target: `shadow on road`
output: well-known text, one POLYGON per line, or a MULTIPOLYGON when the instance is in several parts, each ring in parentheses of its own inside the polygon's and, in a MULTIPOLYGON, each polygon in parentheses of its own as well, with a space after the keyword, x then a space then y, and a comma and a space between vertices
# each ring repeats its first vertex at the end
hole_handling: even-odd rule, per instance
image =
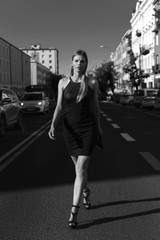
POLYGON ((160 198, 148 198, 150 199, 146 199, 130 200, 124 200, 112 202, 102 203, 104 204, 99 204, 91 206, 90 210, 97 209, 105 207, 113 206, 118 205, 122 205, 136 203, 145 202, 149 202, 160 201, 160 198))
POLYGON ((135 213, 131 214, 123 215, 124 216, 110 217, 106 217, 92 220, 89 222, 78 226, 77 229, 83 229, 91 227, 95 225, 98 225, 111 222, 116 221, 127 219, 133 218, 135 217, 139 217, 148 215, 160 213, 160 208, 156 208, 156 209, 149 210, 135 213))

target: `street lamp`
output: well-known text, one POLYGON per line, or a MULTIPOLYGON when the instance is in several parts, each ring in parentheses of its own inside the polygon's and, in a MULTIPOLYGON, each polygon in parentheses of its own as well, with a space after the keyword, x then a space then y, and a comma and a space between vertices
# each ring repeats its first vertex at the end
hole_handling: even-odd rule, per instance
MULTIPOLYGON (((109 50, 108 47, 107 47, 103 45, 98 46, 101 48, 105 48, 105 49, 109 50)), ((106 62, 107 60, 107 52, 106 54, 106 62)))
POLYGON ((101 48, 108 48, 106 46, 102 45, 98 46, 101 48))

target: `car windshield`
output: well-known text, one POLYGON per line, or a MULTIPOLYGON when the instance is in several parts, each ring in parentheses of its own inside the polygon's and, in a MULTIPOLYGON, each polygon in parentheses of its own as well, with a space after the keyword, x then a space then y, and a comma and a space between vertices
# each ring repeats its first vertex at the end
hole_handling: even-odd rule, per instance
POLYGON ((158 91, 147 91, 147 96, 156 96, 157 92, 158 91))
POLYGON ((125 94, 122 96, 127 98, 133 96, 130 94, 125 94))
POLYGON ((134 94, 136 96, 143 96, 144 95, 144 91, 140 90, 136 90, 134 94))
POLYGON ((39 93, 35 94, 28 94, 24 95, 24 96, 23 100, 28 101, 38 100, 42 100, 42 94, 37 94, 39 93))

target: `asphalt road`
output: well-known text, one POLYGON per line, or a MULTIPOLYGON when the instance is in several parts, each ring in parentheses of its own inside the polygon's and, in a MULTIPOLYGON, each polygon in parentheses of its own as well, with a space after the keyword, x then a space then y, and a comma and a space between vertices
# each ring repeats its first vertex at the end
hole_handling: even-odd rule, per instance
POLYGON ((159 174, 160 154, 159 148, 160 136, 160 118, 158 114, 152 114, 135 108, 125 107, 110 103, 101 103, 101 122, 104 134, 103 140, 104 144, 104 150, 95 149, 89 167, 89 185, 91 192, 92 209, 86 211, 81 205, 79 217, 79 227, 75 230, 68 229, 68 221, 70 209, 72 202, 72 193, 74 177, 74 168, 66 149, 63 139, 61 122, 57 130, 57 141, 50 141, 47 133, 52 113, 46 116, 27 116, 24 120, 24 126, 23 131, 10 130, 4 139, 0 139, 0 160, 1 164, 0 177, 0 240, 84 240, 88 239, 103 240, 160 240, 160 178, 159 174), (7 166, 3 168, 5 161, 7 166))

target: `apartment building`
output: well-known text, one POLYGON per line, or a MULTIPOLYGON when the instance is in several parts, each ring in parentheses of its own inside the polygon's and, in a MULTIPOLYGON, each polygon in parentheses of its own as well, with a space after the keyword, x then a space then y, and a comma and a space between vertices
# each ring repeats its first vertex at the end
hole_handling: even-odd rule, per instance
POLYGON ((31 65, 31 83, 29 84, 34 85, 47 85, 48 82, 51 76, 51 72, 50 69, 49 69, 35 60, 33 59, 32 58, 30 63, 31 65))
POLYGON ((129 53, 130 49, 129 43, 129 39, 131 32, 130 28, 129 30, 127 30, 121 39, 121 53, 122 51, 121 58, 122 62, 121 66, 121 70, 122 82, 121 87, 122 87, 124 91, 129 92, 131 87, 130 80, 130 76, 128 72, 127 74, 124 70, 124 67, 130 64, 130 57, 129 53))
POLYGON ((155 27, 154 31, 153 31, 155 35, 154 40, 155 38, 155 51, 154 60, 154 64, 153 68, 154 74, 155 87, 160 88, 160 0, 154 0, 153 4, 155 11, 155 27))
POLYGON ((118 74, 117 77, 118 77, 118 81, 116 83, 116 88, 117 90, 130 91, 130 80, 129 73, 126 73, 123 68, 125 67, 125 65, 129 64, 129 57, 128 50, 129 52, 128 40, 127 36, 130 34, 130 30, 127 30, 126 32, 121 39, 119 44, 116 49, 116 51, 111 54, 110 58, 114 63, 115 69, 118 74))
MULTIPOLYGON (((155 88, 160 88, 160 0, 138 0, 136 4, 135 9, 132 13, 130 21, 131 29, 130 27, 131 35, 131 46, 133 53, 136 58, 136 65, 142 75, 144 82, 140 87, 155 88)), ((123 73, 122 63, 126 57, 127 52, 124 50, 127 49, 125 45, 125 34, 121 40, 114 53, 112 53, 112 57, 114 62, 115 68, 118 72, 118 85, 117 87, 121 88, 123 82, 125 86, 124 77, 128 77, 123 73)))
POLYGON ((155 58, 154 60, 155 54, 155 35, 154 31, 155 27, 155 21, 153 0, 144 0, 142 1, 137 1, 135 12, 133 13, 130 21, 131 25, 132 37, 132 49, 134 53, 134 54, 137 58, 137 62, 136 62, 139 69, 144 71, 144 74, 148 74, 148 77, 144 78, 144 82, 146 86, 147 87, 151 87, 149 88, 155 87, 155 82, 153 69, 155 58))
POLYGON ((33 44, 35 45, 31 45, 30 48, 21 48, 22 51, 30 56, 32 60, 34 60, 45 66, 46 68, 50 69, 51 72, 55 74, 59 74, 59 55, 58 49, 50 47, 51 48, 42 48, 40 44, 33 44))
POLYGON ((9 88, 13 90, 19 95, 21 95, 24 91, 25 86, 29 85, 30 83, 30 57, 22 51, 4 39, 0 37, 0 87, 5 87, 9 88))

